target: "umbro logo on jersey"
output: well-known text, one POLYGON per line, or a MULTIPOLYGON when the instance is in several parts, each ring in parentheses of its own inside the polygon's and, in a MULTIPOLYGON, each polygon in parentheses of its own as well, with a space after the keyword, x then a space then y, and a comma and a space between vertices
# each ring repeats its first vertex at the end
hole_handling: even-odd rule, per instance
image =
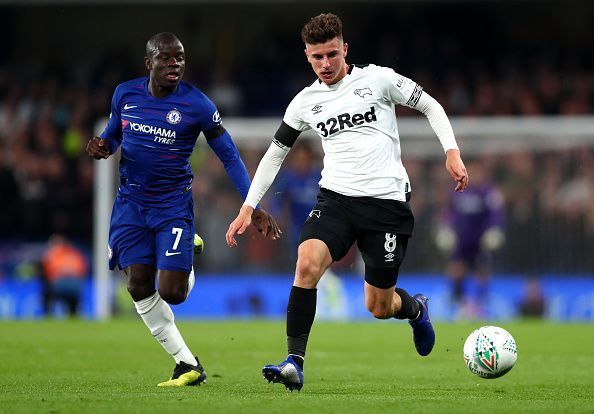
POLYGON ((370 88, 368 87, 367 87, 360 89, 356 89, 354 90, 354 94, 362 98, 369 95, 370 96, 372 96, 372 92, 370 88))
POLYGON ((384 256, 386 260, 384 261, 386 262, 390 262, 394 261, 395 254, 393 253, 389 253, 384 256))
POLYGON ((137 106, 135 105, 131 105, 125 104, 124 109, 125 110, 134 109, 132 108, 137 108, 137 106))
POLYGON ((362 114, 360 113, 351 114, 347 113, 341 114, 336 117, 330 118, 324 122, 321 122, 316 125, 319 134, 323 137, 327 137, 343 130, 346 128, 350 128, 372 122, 377 121, 377 117, 375 113, 375 107, 371 106, 369 111, 362 114))
POLYGON ((322 106, 320 105, 316 105, 310 110, 312 111, 314 115, 316 115, 320 113, 322 109, 322 106))
POLYGON ((312 217, 320 218, 321 214, 321 210, 312 210, 309 214, 310 219, 312 217))
POLYGON ((178 255, 182 253, 180 252, 171 252, 168 250, 166 250, 165 254, 167 257, 175 255, 178 255))

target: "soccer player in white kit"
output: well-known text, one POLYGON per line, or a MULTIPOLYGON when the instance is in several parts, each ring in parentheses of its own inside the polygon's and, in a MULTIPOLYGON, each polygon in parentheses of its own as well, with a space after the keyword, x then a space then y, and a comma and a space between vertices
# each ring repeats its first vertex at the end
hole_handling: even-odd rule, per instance
POLYGON ((298 93, 289 105, 273 141, 258 167, 247 197, 236 219, 230 225, 225 239, 230 247, 238 245, 234 234, 242 234, 250 224, 253 210, 273 182, 285 157, 301 132, 311 128, 320 135, 325 156, 318 199, 302 229, 294 281, 287 308, 287 328, 288 358, 278 365, 268 365, 263 368, 263 375, 268 381, 283 383, 289 390, 302 389, 305 351, 316 308, 316 286, 325 271, 333 262, 341 259, 356 241, 365 263, 365 305, 374 317, 381 319, 393 318, 409 320, 417 353, 423 356, 430 354, 435 341, 435 334, 428 315, 427 297, 421 294, 411 296, 401 288, 395 288, 399 271, 415 221, 410 206, 411 185, 402 162, 394 105, 402 105, 417 109, 426 115, 446 154, 445 168, 456 182, 455 191, 463 191, 468 184, 468 176, 449 121, 441 105, 414 82, 388 68, 372 65, 359 66, 346 64, 348 45, 342 39, 342 23, 335 14, 319 14, 304 25, 301 33, 307 59, 319 79, 298 93))

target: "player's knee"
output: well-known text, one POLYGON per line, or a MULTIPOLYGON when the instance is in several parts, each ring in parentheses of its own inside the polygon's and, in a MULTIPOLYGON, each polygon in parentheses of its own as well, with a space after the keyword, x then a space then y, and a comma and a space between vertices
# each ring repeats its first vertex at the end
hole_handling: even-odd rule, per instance
POLYGON ((166 287, 159 287, 159 294, 164 301, 172 305, 176 305, 181 303, 185 301, 187 288, 183 287, 168 286, 166 287))
POLYGON ((318 263, 306 256, 300 256, 297 261, 296 270, 296 278, 299 283, 300 287, 314 288, 317 284, 321 276, 323 271, 321 263, 318 263))
POLYGON ((132 279, 128 279, 127 289, 128 291, 134 301, 139 301, 148 297, 154 294, 154 287, 150 286, 141 283, 137 283, 132 279))
POLYGON ((390 318, 394 316, 390 309, 386 307, 387 308, 374 308, 371 312, 373 316, 377 319, 386 319, 390 318))
POLYGON ((387 319, 393 317, 393 310, 390 305, 391 304, 379 302, 374 302, 372 303, 367 303, 366 306, 368 310, 375 318, 380 319, 387 319))

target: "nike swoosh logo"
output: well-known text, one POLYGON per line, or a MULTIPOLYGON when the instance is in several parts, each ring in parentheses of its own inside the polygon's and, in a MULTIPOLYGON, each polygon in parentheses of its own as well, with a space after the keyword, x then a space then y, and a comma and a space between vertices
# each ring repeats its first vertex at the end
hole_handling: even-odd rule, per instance
POLYGON ((167 256, 171 256, 181 254, 181 252, 170 252, 167 250, 166 249, 165 255, 167 256))
POLYGON ((127 110, 132 109, 137 107, 135 104, 134 106, 132 105, 125 104, 124 109, 125 110, 127 110))

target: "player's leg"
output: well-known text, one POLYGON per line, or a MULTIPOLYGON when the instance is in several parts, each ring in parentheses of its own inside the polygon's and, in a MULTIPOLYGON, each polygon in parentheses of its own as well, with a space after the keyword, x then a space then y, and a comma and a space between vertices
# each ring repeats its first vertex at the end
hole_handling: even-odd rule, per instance
POLYGON ((109 240, 110 268, 118 267, 124 270, 127 278, 127 287, 138 313, 157 341, 164 347, 168 345, 163 340, 167 333, 163 328, 167 323, 171 311, 168 306, 160 297, 155 288, 156 269, 155 264, 155 240, 150 229, 145 227, 146 215, 142 206, 121 197, 116 197, 112 213, 109 240))
POLYGON ((206 375, 199 361, 189 349, 175 323, 174 316, 169 304, 179 304, 185 300, 190 289, 190 277, 193 273, 193 260, 195 235, 193 225, 193 215, 187 211, 191 203, 189 205, 168 209, 166 213, 160 211, 150 211, 149 220, 155 234, 155 248, 157 268, 157 281, 159 302, 162 312, 160 321, 162 330, 160 342, 169 354, 174 358, 176 365, 172 376, 170 380, 157 384, 161 386, 174 386, 197 385, 206 380, 206 375))
POLYGON ((467 271, 467 267, 464 261, 454 256, 450 261, 447 266, 447 273, 449 277, 451 285, 451 295, 452 303, 457 306, 461 306, 464 300, 465 294, 464 284, 467 271))
POLYGON ((189 277, 193 270, 193 268, 190 272, 171 270, 159 270, 157 279, 158 281, 158 290, 161 298, 170 304, 175 305, 179 304, 185 301, 189 288, 189 277))
POLYGON ((194 274, 193 259, 195 246, 194 242, 196 238, 192 224, 184 220, 170 221, 156 232, 156 256, 157 266, 159 270, 157 279, 159 295, 168 303, 175 305, 184 302, 193 287, 195 278, 194 274))
POLYGON ((326 270, 332 263, 344 257, 354 242, 355 238, 353 229, 349 222, 349 218, 339 195, 323 190, 318 195, 318 202, 303 227, 300 238, 294 284, 291 291, 287 308, 287 340, 288 358, 279 365, 268 365, 263 368, 264 377, 270 381, 283 383, 290 390, 296 389, 300 390, 303 385, 303 366, 306 348, 316 309, 317 294, 316 287, 320 279, 326 270))
POLYGON ((389 233, 372 232, 359 239, 358 243, 365 265, 365 281, 364 286, 366 307, 375 318, 382 319, 392 318, 414 320, 419 317, 420 303, 414 299, 403 289, 395 288, 397 281, 400 266, 406 253, 408 242, 408 236, 389 233))
POLYGON ((133 298, 136 309, 153 336, 161 345, 175 360, 176 366, 171 380, 159 384, 159 386, 171 386, 194 385, 203 381, 206 377, 202 368, 187 346, 175 324, 172 310, 168 303, 164 301, 155 289, 155 280, 156 270, 154 266, 144 265, 131 265, 125 271, 128 277, 128 289, 133 298))
POLYGON ((304 357, 308 338, 315 315, 317 296, 317 284, 324 273, 333 262, 329 249, 323 241, 316 239, 308 239, 299 245, 294 282, 290 295, 287 310, 287 331, 288 353, 297 357, 302 361, 304 357))
POLYGON ((204 380, 205 376, 202 368, 185 343, 175 324, 172 310, 168 303, 164 301, 155 289, 155 280, 156 270, 154 266, 140 265, 130 265, 125 271, 128 277, 128 289, 133 298, 136 309, 153 336, 174 359, 176 363, 174 374, 171 380, 158 385, 168 385, 194 385, 199 380, 204 380), (191 371, 191 375, 184 375, 191 371))
MULTIPOLYGON (((190 273, 178 271, 166 270, 159 270, 157 279, 159 294, 163 300, 169 304, 178 304, 183 302, 186 298, 188 290, 188 283, 189 275, 193 273, 193 268, 190 273)), ((193 367, 200 368, 193 370, 205 376, 202 368, 197 359, 189 349, 182 337, 174 322, 174 317, 172 311, 170 314, 170 329, 168 341, 175 343, 175 352, 171 353, 177 365, 182 364, 186 364, 188 368, 193 367)))
POLYGON ((364 281, 365 303, 367 309, 376 319, 387 319, 391 318, 404 319, 416 319, 419 315, 419 304, 410 297, 407 292, 399 288, 394 289, 394 286, 387 288, 379 288, 364 281))
MULTIPOLYGON (((110 230, 110 266, 112 270, 116 265, 125 270, 128 290, 132 297, 137 311, 155 338, 175 360, 177 354, 187 355, 183 350, 185 345, 173 321, 173 314, 170 307, 160 296, 155 287, 155 280, 157 272, 156 241, 153 228, 147 228, 146 223, 151 218, 144 208, 129 200, 117 197, 113 208, 110 230)), ((191 357, 186 358, 193 367, 199 365, 190 352, 191 357)), ((191 268, 191 261, 187 271, 191 268)))
POLYGON ((156 340, 169 352, 167 340, 168 333, 166 328, 169 320, 170 308, 161 298, 155 288, 156 269, 153 265, 141 264, 134 264, 127 267, 124 271, 127 277, 127 288, 133 300, 137 312, 156 340))
POLYGON ((429 354, 434 346, 435 338, 434 330, 430 321, 427 304, 428 300, 427 297, 421 294, 417 294, 412 297, 403 289, 399 288, 380 288, 370 285, 366 280, 365 285, 365 300, 367 309, 378 319, 387 319, 392 317, 398 319, 403 319, 408 320, 413 330, 413 338, 415 347, 420 355, 425 356, 429 354))
POLYGON ((490 266, 486 263, 482 262, 477 264, 476 269, 477 290, 476 295, 478 301, 482 304, 486 303, 488 296, 489 289, 490 271, 490 266))
POLYGON ((492 260, 491 254, 488 252, 483 252, 477 256, 477 260, 475 265, 476 283, 476 290, 472 316, 478 318, 487 318, 487 310, 489 295, 490 272, 492 260))
POLYGON ((365 306, 375 318, 384 319, 395 317, 399 319, 413 319, 417 317, 419 312, 419 306, 403 289, 395 288, 397 282, 400 266, 404 259, 407 249, 409 236, 407 235, 368 230, 360 233, 357 242, 358 247, 365 265, 365 306))
POLYGON ((467 315, 472 315, 472 304, 467 291, 468 275, 475 269, 480 253, 480 244, 478 240, 472 240, 460 241, 453 252, 447 267, 447 272, 451 285, 451 299, 453 307, 458 315, 466 316, 467 315))
POLYGON ((428 355, 432 350, 435 340, 435 334, 429 318, 427 303, 428 299, 423 294, 416 294, 413 298, 403 288, 395 288, 400 268, 406 254, 409 236, 401 234, 385 233, 374 231, 367 231, 358 238, 358 245, 365 263, 365 301, 367 309, 378 319, 396 318, 408 320, 413 330, 413 340, 418 353, 423 356, 428 355))
POLYGON ((263 368, 263 376, 270 382, 280 382, 292 391, 294 389, 300 390, 303 385, 303 366, 308 339, 315 316, 317 296, 316 286, 327 268, 331 265, 332 259, 329 249, 323 241, 315 239, 309 239, 301 243, 299 247, 294 283, 290 293, 287 309, 286 327, 288 355, 286 360, 277 365, 268 365, 263 368))
POLYGON ((171 304, 178 304, 183 302, 193 287, 195 278, 193 265, 194 255, 202 253, 204 246, 204 242, 194 231, 194 223, 193 202, 191 196, 178 204, 167 209, 151 209, 147 215, 149 224, 155 235, 155 260, 159 270, 158 289, 161 296, 165 301, 171 304))
POLYGON ((157 342, 171 355, 178 353, 179 349, 179 340, 177 340, 176 330, 173 320, 173 315, 171 309, 167 303, 163 300, 155 289, 156 268, 152 265, 138 264, 134 264, 125 269, 127 277, 128 290, 134 301, 135 308, 157 342))

